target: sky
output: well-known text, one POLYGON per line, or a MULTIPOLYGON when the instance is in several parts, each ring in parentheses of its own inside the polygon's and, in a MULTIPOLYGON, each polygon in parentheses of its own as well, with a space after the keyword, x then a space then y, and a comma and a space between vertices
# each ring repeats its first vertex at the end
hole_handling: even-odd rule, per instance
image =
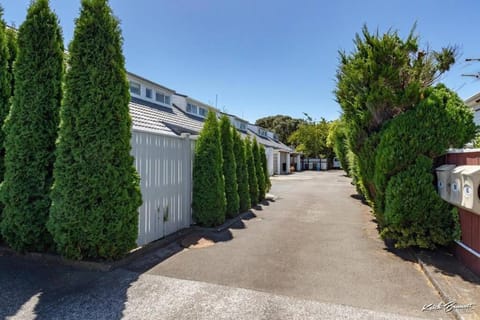
MULTIPOLYGON (((480 91, 480 80, 462 75, 480 73, 480 62, 465 62, 465 58, 480 58, 480 43, 478 36, 477 16, 480 11, 480 0, 329 0, 117 0, 110 0, 111 8, 120 21, 124 41, 123 46, 127 70, 186 95, 214 106, 223 111, 235 114, 251 122, 265 116, 283 114, 302 119, 305 112, 315 120, 335 120, 342 112, 335 100, 335 76, 338 64, 339 50, 352 52, 354 38, 364 24, 373 31, 397 30, 402 37, 406 37, 416 21, 421 46, 435 50, 448 45, 456 45, 459 50, 458 63, 440 80, 465 99, 480 91)), ((63 32, 66 46, 72 39, 75 19, 80 11, 80 0, 50 0, 51 6, 58 16, 63 32)), ((30 0, 0 0, 4 10, 4 21, 17 27, 24 21, 30 0)))

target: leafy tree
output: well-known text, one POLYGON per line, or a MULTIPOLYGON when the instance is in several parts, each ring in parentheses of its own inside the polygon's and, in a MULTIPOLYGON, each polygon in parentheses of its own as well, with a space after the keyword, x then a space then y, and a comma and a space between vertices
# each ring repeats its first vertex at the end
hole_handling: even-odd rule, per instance
POLYGON ((4 126, 5 138, 5 175, 1 190, 1 194, 4 205, 3 219, 1 227, 3 236, 11 247, 19 251, 31 250, 42 251, 50 247, 52 243, 52 238, 46 227, 51 202, 49 194, 52 183, 55 144, 59 119, 59 112, 62 96, 62 83, 64 67, 63 54, 63 40, 57 17, 50 9, 48 0, 36 0, 30 4, 25 22, 20 27, 18 33, 18 55, 14 67, 15 85, 12 107, 4 126))
POLYGON ((265 199, 266 189, 266 183, 262 160, 259 146, 257 141, 255 137, 252 146, 252 150, 254 161, 255 167, 255 171, 257 176, 258 190, 258 202, 260 202, 265 199))
POLYGON ((233 132, 234 148, 234 152, 236 164, 237 174, 238 191, 239 197, 239 211, 244 212, 248 210, 251 206, 251 202, 249 186, 249 179, 247 163, 246 155, 245 144, 240 135, 235 129, 233 132))
POLYGON ((297 130, 289 137, 288 142, 296 146, 296 150, 305 154, 305 156, 315 158, 331 158, 333 155, 333 151, 331 147, 327 145, 327 139, 329 131, 330 123, 323 118, 318 123, 314 123, 313 121, 301 124, 297 130))
POLYGON ((245 145, 246 159, 248 173, 249 185, 251 204, 252 207, 258 203, 259 193, 258 180, 257 176, 252 143, 248 137, 244 141, 245 145))
POLYGON ((122 256, 135 247, 138 234, 138 209, 142 202, 139 184, 139 178, 133 164, 134 160, 130 153, 131 149, 131 120, 128 107, 130 98, 123 53, 121 33, 118 20, 114 16, 106 0, 83 0, 80 15, 76 21, 73 39, 69 47, 69 70, 66 76, 65 87, 65 95, 60 114, 61 119, 54 172, 55 181, 51 192, 52 204, 48 226, 60 253, 67 257, 76 259, 89 258, 115 259, 122 256))
POLYGON ((220 122, 220 132, 223 160, 223 172, 225 184, 226 206, 226 212, 227 216, 232 217, 237 216, 239 209, 239 199, 237 177, 236 166, 237 168, 234 152, 232 127, 229 118, 225 115, 223 115, 220 122))
POLYGON ((270 116, 259 119, 255 122, 255 125, 259 126, 268 130, 275 133, 280 141, 287 143, 288 139, 294 131, 295 132, 299 127, 299 126, 305 122, 303 119, 295 119, 285 115, 276 115, 274 116, 270 116))
POLYGON ((196 143, 194 164, 193 171, 193 198, 192 202, 193 216, 197 223, 208 227, 222 224, 225 220, 226 205, 225 184, 222 168, 222 154, 220 132, 218 122, 215 113, 210 110, 199 138, 196 143))
POLYGON ((355 51, 349 55, 342 53, 340 66, 337 75, 338 82, 336 94, 343 111, 342 122, 343 130, 337 137, 345 136, 347 140, 350 171, 358 187, 372 206, 378 222, 381 237, 395 240, 397 247, 417 246, 427 248, 447 244, 458 236, 457 212, 440 199, 434 188, 432 170, 433 159, 443 154, 448 147, 459 147, 474 138, 475 130, 472 114, 457 95, 442 85, 431 87, 441 74, 449 69, 455 58, 455 48, 445 48, 438 52, 427 52, 418 48, 418 38, 412 33, 403 41, 397 33, 391 31, 383 35, 369 33, 365 26, 361 36, 357 34, 355 51))
POLYGON ((347 128, 347 137, 349 146, 354 155, 353 163, 359 173, 357 182, 359 187, 366 198, 372 205, 375 198, 376 192, 373 176, 375 163, 375 151, 380 140, 378 133, 389 120, 406 111, 416 106, 421 99, 424 89, 428 87, 443 73, 448 70, 455 57, 455 49, 450 47, 437 52, 430 52, 419 48, 418 37, 414 34, 415 26, 406 39, 402 40, 397 31, 390 31, 382 35, 369 33, 368 27, 364 26, 361 33, 355 36, 355 50, 349 54, 340 52, 340 65, 337 72, 337 82, 336 97, 342 108, 347 128))
POLYGON ((267 192, 270 190, 271 186, 270 175, 268 170, 268 166, 266 154, 265 149, 263 145, 259 145, 260 154, 260 158, 262 163, 262 167, 264 175, 265 181, 265 192, 267 192))
POLYGON ((349 165, 348 160, 348 153, 349 151, 347 138, 346 133, 346 126, 344 121, 341 117, 340 119, 333 121, 330 125, 329 132, 327 138, 327 146, 333 149, 334 152, 341 164, 345 172, 350 175, 349 165))

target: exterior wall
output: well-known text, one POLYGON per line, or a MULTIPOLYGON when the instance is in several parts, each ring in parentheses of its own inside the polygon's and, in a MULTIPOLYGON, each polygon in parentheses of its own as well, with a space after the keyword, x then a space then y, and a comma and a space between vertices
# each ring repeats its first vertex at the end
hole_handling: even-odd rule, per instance
POLYGON ((187 103, 186 97, 174 94, 172 97, 172 101, 176 106, 184 111, 186 111, 186 107, 187 103))
POLYGON ((273 148, 267 148, 269 147, 265 148, 265 151, 267 159, 267 164, 268 172, 270 176, 274 175, 274 152, 273 148))
MULTIPOLYGON (((463 262, 466 266, 479 275, 480 275, 480 215, 469 211, 463 208, 458 208, 461 228, 461 240, 456 243, 455 250, 455 254, 458 259, 463 262)), ((454 152, 450 152, 441 159, 439 159, 441 164, 469 165, 480 165, 480 150, 476 149, 471 150, 467 149, 454 152)))
POLYGON ((273 171, 274 175, 279 175, 281 172, 280 154, 278 151, 274 151, 273 156, 273 171))
POLYGON ((139 210, 139 230, 137 244, 143 245, 161 238, 178 230, 190 226, 191 222, 192 169, 192 143, 191 139, 172 136, 161 135, 153 133, 134 130, 132 136, 132 154, 135 159, 135 165, 141 179, 140 183, 143 203, 139 210))

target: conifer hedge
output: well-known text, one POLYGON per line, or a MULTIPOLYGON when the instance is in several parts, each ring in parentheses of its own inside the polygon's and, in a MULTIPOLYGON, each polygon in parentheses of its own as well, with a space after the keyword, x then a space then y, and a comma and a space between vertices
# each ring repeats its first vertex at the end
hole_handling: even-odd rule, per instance
POLYGON ((233 131, 234 149, 234 153, 236 161, 237 168, 237 179, 239 199, 239 208, 240 212, 245 212, 250 209, 251 205, 250 193, 249 186, 249 179, 247 163, 246 156, 245 143, 238 132, 235 130, 233 131))
POLYGON ((267 192, 270 190, 271 186, 270 175, 268 170, 268 166, 265 148, 264 147, 263 145, 259 145, 260 155, 265 181, 265 192, 267 192))
POLYGON ((64 54, 63 39, 56 15, 50 10, 48 0, 36 0, 30 4, 25 22, 18 29, 18 54, 14 67, 15 86, 11 109, 4 126, 5 138, 5 175, 1 190, 1 194, 4 207, 1 231, 8 244, 17 251, 44 251, 52 245, 52 238, 46 227, 51 202, 49 194, 52 183, 52 170, 55 157, 54 153, 59 121, 59 112, 62 96, 62 84, 64 65, 63 58, 64 54))
POLYGON ((192 204, 193 218, 198 224, 209 227, 222 224, 225 220, 226 202, 225 189, 225 185, 222 168, 222 153, 219 127, 215 112, 210 111, 208 115, 196 144, 193 171, 193 195, 192 204))
POLYGON ((223 165, 223 172, 225 184, 226 206, 226 213, 227 217, 233 217, 237 215, 239 211, 239 201, 237 177, 236 167, 236 163, 233 146, 233 133, 229 118, 225 115, 223 115, 220 122, 220 134, 222 147, 223 165))
POLYGON ((122 39, 118 21, 113 15, 107 0, 83 0, 80 15, 76 21, 73 39, 69 47, 69 70, 66 76, 65 93, 60 115, 61 120, 54 173, 55 182, 52 191, 52 204, 48 228, 53 235, 59 252, 66 257, 77 259, 90 258, 117 259, 135 247, 138 234, 138 208, 142 203, 138 177, 131 154, 131 120, 128 107, 130 98, 122 46, 122 39))
POLYGON ((16 36, 17 38, 17 33, 12 29, 7 28, 6 31, 7 44, 8 52, 8 73, 10 80, 10 86, 11 94, 9 95, 13 96, 14 90, 14 81, 13 66, 16 59, 17 53, 17 43, 16 36))
POLYGON ((252 146, 252 150, 254 161, 255 167, 255 171, 257 176, 258 190, 258 202, 262 202, 265 198, 266 190, 266 184, 264 171, 263 167, 263 163, 261 155, 259 146, 257 141, 255 137, 252 146))
MULTIPOLYGON (((10 97, 12 96, 11 79, 12 78, 10 66, 10 57, 9 42, 5 23, 3 19, 3 9, 0 5, 0 126, 3 125, 4 121, 8 114, 10 106, 10 97)), ((3 181, 4 171, 4 134, 3 130, 0 130, 0 181, 3 181)), ((0 211, 0 218, 1 216, 1 209, 0 211)))
POLYGON ((256 172, 256 168, 254 156, 252 143, 248 137, 244 140, 245 146, 246 159, 248 175, 249 183, 250 198, 252 207, 258 203, 259 193, 258 181, 256 172))

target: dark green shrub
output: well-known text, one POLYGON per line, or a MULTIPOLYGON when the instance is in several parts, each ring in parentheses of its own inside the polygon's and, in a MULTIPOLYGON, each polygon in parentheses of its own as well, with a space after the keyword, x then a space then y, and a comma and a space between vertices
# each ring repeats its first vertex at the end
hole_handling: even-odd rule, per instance
POLYGON ((205 122, 204 126, 196 143, 194 164, 193 169, 193 197, 192 201, 193 217, 195 221, 201 225, 209 227, 222 224, 225 220, 226 202, 224 178, 222 170, 222 155, 220 134, 218 122, 215 113, 210 111, 205 122))
POLYGON ((424 99, 413 109, 400 115, 389 122, 381 133, 381 140, 376 151, 375 168, 375 174, 374 178, 377 192, 375 211, 381 214, 385 205, 384 193, 388 182, 390 178, 415 163, 419 155, 433 159, 445 153, 448 147, 460 147, 473 139, 476 130, 473 120, 473 114, 464 104, 457 94, 449 90, 444 85, 440 85, 426 90, 424 99))
POLYGON ((223 115, 220 122, 220 134, 222 147, 223 163, 223 172, 225 184, 226 208, 226 215, 229 217, 233 217, 237 215, 239 211, 239 199, 237 177, 236 166, 237 168, 235 157, 234 155, 232 127, 229 118, 225 115, 223 115))
POLYGON ((257 176, 258 190, 259 190, 258 195, 258 202, 260 202, 265 199, 266 190, 266 186, 265 183, 266 183, 262 160, 260 152, 260 149, 256 139, 254 138, 252 146, 252 150, 254 161, 255 167, 255 171, 257 176))
POLYGON ((76 21, 73 39, 69 47, 69 70, 66 76, 65 87, 65 95, 60 114, 61 120, 54 172, 55 180, 51 194, 52 204, 48 226, 60 253, 67 257, 76 259, 89 258, 117 259, 135 247, 138 234, 138 209, 142 202, 138 175, 133 164, 134 160, 130 153, 131 149, 131 120, 129 112, 129 86, 127 80, 120 27, 106 0, 83 0, 80 15, 76 21))
POLYGON ((258 203, 259 193, 258 183, 256 171, 256 167, 253 152, 253 148, 252 143, 248 137, 244 140, 245 145, 246 161, 247 165, 249 184, 250 198, 252 207, 258 203))
POLYGON ((267 192, 270 190, 271 186, 270 175, 268 169, 267 159, 265 149, 263 145, 259 145, 260 155, 262 166, 263 171, 265 180, 265 192, 267 192))
POLYGON ((56 15, 50 10, 48 0, 36 0, 30 5, 25 22, 20 27, 18 33, 18 54, 14 67, 15 89, 10 112, 4 126, 5 138, 5 175, 1 190, 2 200, 4 204, 3 219, 1 227, 3 236, 11 247, 19 251, 31 250, 36 251, 44 251, 52 245, 52 238, 46 227, 51 201, 49 195, 53 180, 53 170, 55 145, 59 120, 59 112, 62 96, 62 85, 64 65, 63 57, 64 53, 63 40, 56 15))
POLYGON ((239 199, 239 211, 244 212, 250 209, 251 205, 248 170, 246 156, 245 144, 240 135, 235 129, 233 132, 234 147, 234 151, 236 162, 237 168, 237 179, 239 199))
POLYGON ((458 215, 456 209, 452 209, 450 205, 439 197, 433 184, 432 165, 432 160, 424 156, 419 156, 415 163, 391 178, 386 189, 385 226, 381 233, 382 237, 396 240, 396 247, 403 248, 411 246, 417 246, 423 248, 433 248, 437 245, 446 245, 459 237, 458 215))

